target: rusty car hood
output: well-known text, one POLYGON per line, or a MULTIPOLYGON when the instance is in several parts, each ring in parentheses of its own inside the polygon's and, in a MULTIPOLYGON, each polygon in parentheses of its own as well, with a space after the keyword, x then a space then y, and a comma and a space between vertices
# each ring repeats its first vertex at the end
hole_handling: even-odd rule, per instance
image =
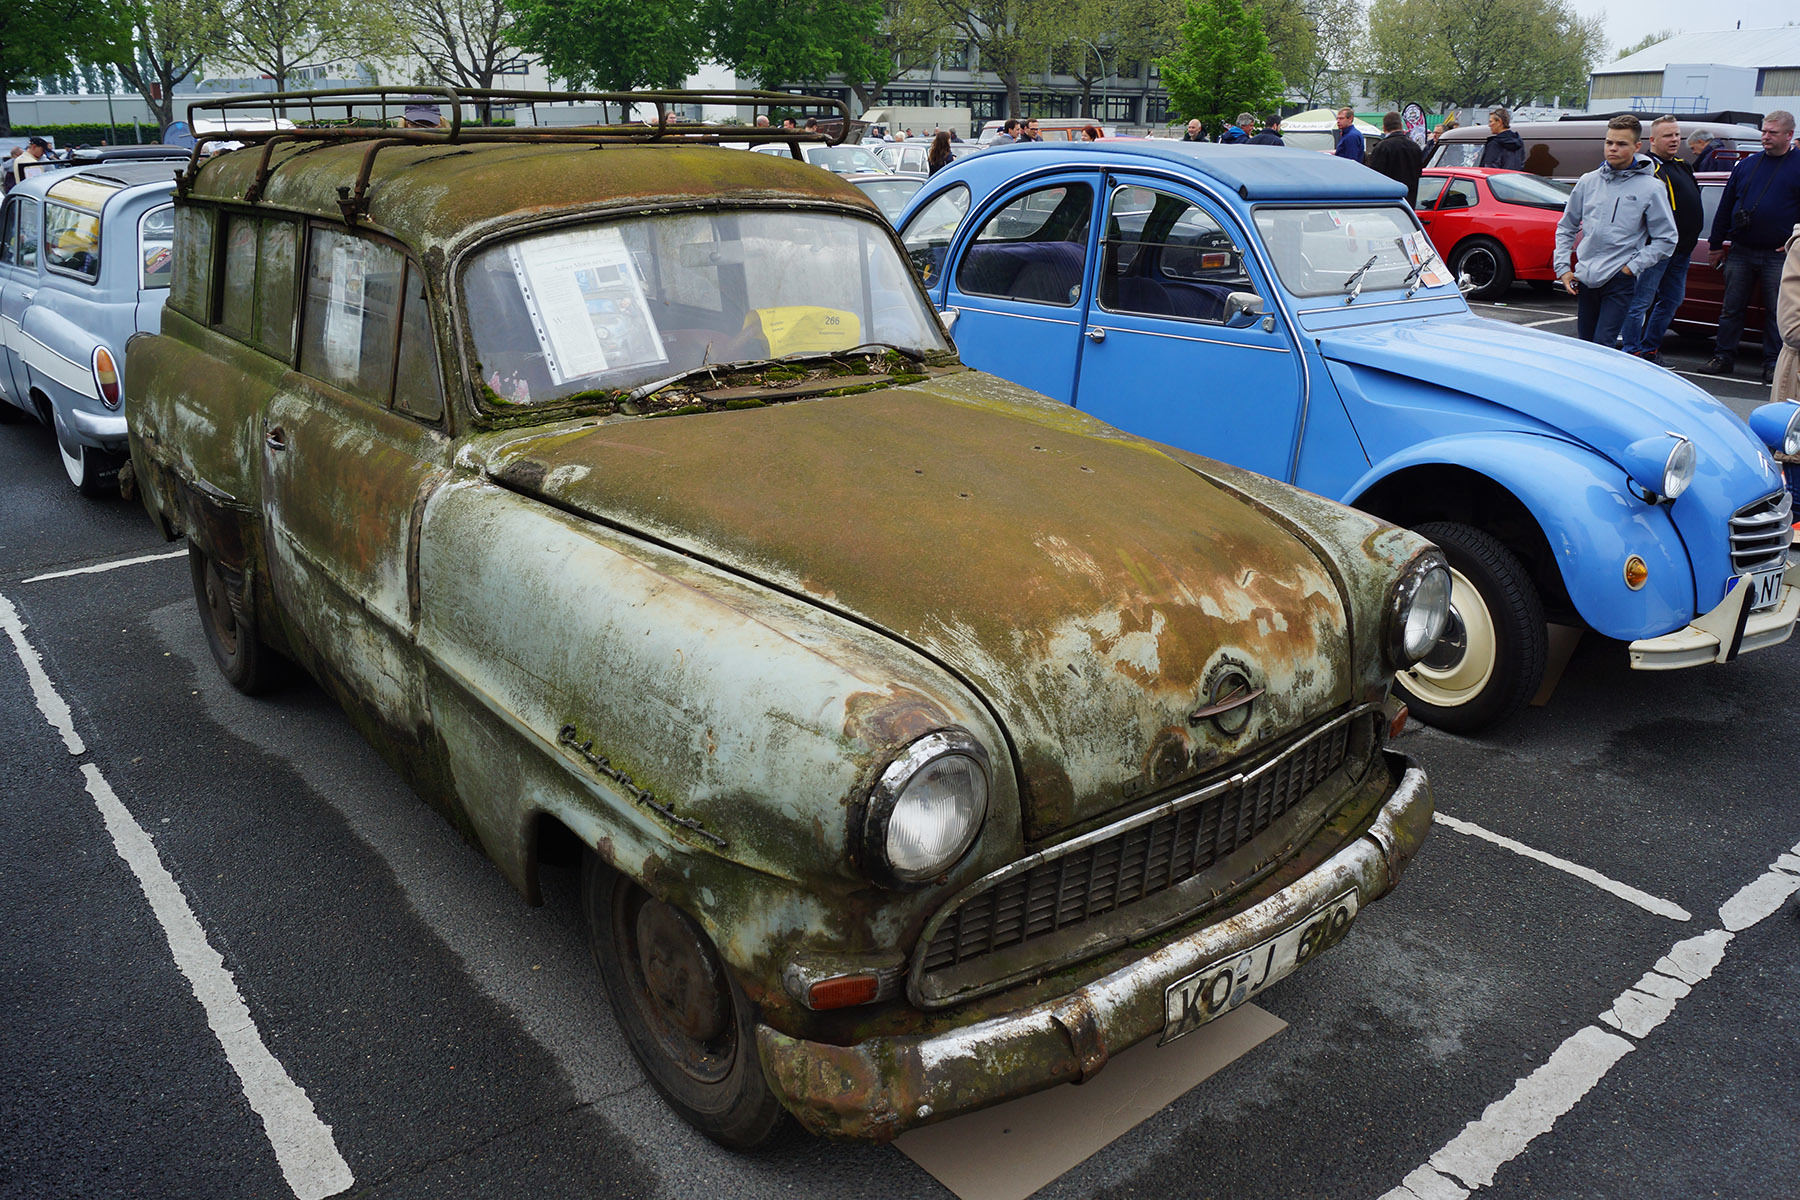
POLYGON ((986 700, 1012 739, 1028 837, 1034 840, 1092 820, 1276 741, 1355 695, 1344 599, 1326 565, 1280 523, 1158 447, 989 376, 963 372, 920 385, 746 410, 659 418, 560 423, 540 431, 489 435, 479 452, 497 483, 575 513, 646 536, 837 611, 906 643, 957 673, 986 700), (1235 737, 1191 716, 1219 677, 1235 666, 1266 690, 1235 737))

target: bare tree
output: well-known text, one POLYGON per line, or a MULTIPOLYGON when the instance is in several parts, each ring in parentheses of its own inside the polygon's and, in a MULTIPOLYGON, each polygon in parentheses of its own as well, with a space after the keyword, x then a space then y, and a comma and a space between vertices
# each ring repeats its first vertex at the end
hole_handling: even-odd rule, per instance
POLYGON ((1046 36, 1044 7, 1021 0, 934 0, 951 30, 976 48, 982 69, 998 74, 1006 89, 1008 116, 1021 114, 1020 77, 1044 68, 1050 45, 1063 39, 1046 36))
POLYGON ((286 91, 288 76, 299 68, 364 57, 385 57, 398 49, 401 40, 394 10, 378 4, 349 0, 230 0, 220 57, 272 77, 277 91, 286 91))
MULTIPOLYGON (((399 9, 404 23, 407 45, 424 66, 426 79, 469 88, 492 89, 499 75, 514 73, 529 60, 510 41, 514 17, 503 0, 400 0, 399 9)), ((488 104, 477 105, 481 124, 492 121, 488 104)))
POLYGON ((144 98, 161 131, 174 121, 173 90, 197 70, 205 54, 216 50, 223 35, 224 23, 220 0, 141 0, 130 8, 131 44, 120 46, 116 65, 123 79, 144 98))

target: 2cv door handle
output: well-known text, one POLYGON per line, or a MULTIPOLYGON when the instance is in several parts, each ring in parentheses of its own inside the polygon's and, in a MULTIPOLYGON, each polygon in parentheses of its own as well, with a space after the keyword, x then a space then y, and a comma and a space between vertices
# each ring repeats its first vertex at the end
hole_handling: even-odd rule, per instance
POLYGON ((1085 336, 1097 343, 1102 342, 1106 339, 1107 333, 1106 328, 1095 326, 1088 328, 1085 332, 1085 336))
POLYGON ((268 449, 275 451, 286 451, 288 444, 284 429, 278 425, 268 429, 265 436, 265 443, 268 449))

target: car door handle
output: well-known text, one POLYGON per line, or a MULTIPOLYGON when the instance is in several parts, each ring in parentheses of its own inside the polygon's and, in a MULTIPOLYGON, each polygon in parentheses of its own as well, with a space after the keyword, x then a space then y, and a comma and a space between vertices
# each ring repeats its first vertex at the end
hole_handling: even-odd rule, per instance
POLYGON ((1097 343, 1102 342, 1106 339, 1107 331, 1101 327, 1091 327, 1086 330, 1086 336, 1091 340, 1097 343))
POLYGON ((285 451, 288 445, 284 430, 277 425, 266 432, 265 445, 272 451, 285 451))

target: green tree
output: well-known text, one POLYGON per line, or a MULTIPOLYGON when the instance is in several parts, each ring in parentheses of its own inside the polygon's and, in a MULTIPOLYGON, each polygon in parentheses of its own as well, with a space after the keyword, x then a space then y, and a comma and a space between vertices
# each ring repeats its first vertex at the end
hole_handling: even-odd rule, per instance
POLYGON ((1093 116, 1092 94, 1096 86, 1120 69, 1121 64, 1139 62, 1166 52, 1174 45, 1181 9, 1166 0, 1053 0, 1043 23, 1051 35, 1065 38, 1056 49, 1056 69, 1073 77, 1082 89, 1081 114, 1093 116))
POLYGON ((677 88, 696 70, 710 44, 705 11, 700 4, 678 0, 506 0, 516 20, 513 37, 518 45, 540 57, 551 74, 571 87, 615 91, 643 88, 677 88))
POLYGON ((6 95, 20 85, 41 80, 66 80, 74 76, 79 65, 108 62, 126 35, 126 27, 116 6, 103 0, 7 0, 0 4, 0 135, 10 135, 11 127, 6 95))
POLYGON ((298 68, 366 57, 386 57, 400 48, 400 28, 392 7, 363 0, 229 0, 221 46, 216 57, 272 77, 277 91, 286 91, 288 76, 298 68))
POLYGON ((1676 36, 1677 30, 1663 29, 1646 35, 1638 41, 1619 50, 1614 56, 1615 60, 1624 58, 1676 36))
POLYGON ((1290 96, 1309 107, 1348 98, 1342 79, 1360 65, 1364 50, 1366 17, 1360 0, 1253 0, 1253 5, 1268 38, 1270 51, 1290 96))
POLYGON ((1282 78, 1269 51, 1267 37, 1257 16, 1240 0, 1189 0, 1176 50, 1158 60, 1162 81, 1170 96, 1170 115, 1177 119, 1199 118, 1204 124, 1215 128, 1233 120, 1239 111, 1265 112, 1281 101, 1282 78))
POLYGON ((1564 0, 1375 0, 1370 9, 1368 71, 1381 98, 1395 101, 1418 100, 1440 106, 1516 106, 1551 97, 1586 95, 1588 73, 1601 56, 1604 40, 1600 17, 1581 19, 1564 0))
POLYGON ((131 35, 128 42, 120 46, 115 63, 125 82, 142 96, 161 130, 174 121, 173 94, 175 87, 196 72, 204 55, 215 50, 224 35, 224 17, 220 0, 140 0, 128 7, 131 35))
POLYGON ((1054 8, 1026 0, 935 0, 947 24, 959 38, 974 45, 981 69, 999 75, 1006 90, 1008 116, 1021 115, 1020 77, 1043 69, 1048 60, 1050 46, 1062 38, 1050 36, 1054 8))
POLYGON ((766 87, 819 81, 853 63, 878 34, 883 16, 881 0, 709 0, 703 7, 712 35, 708 56, 732 69, 738 75, 766 87))
POLYGON ((922 62, 930 63, 944 47, 947 26, 944 12, 935 0, 882 0, 880 19, 866 43, 848 48, 840 68, 858 103, 860 113, 876 106, 884 89, 905 71, 922 62))

